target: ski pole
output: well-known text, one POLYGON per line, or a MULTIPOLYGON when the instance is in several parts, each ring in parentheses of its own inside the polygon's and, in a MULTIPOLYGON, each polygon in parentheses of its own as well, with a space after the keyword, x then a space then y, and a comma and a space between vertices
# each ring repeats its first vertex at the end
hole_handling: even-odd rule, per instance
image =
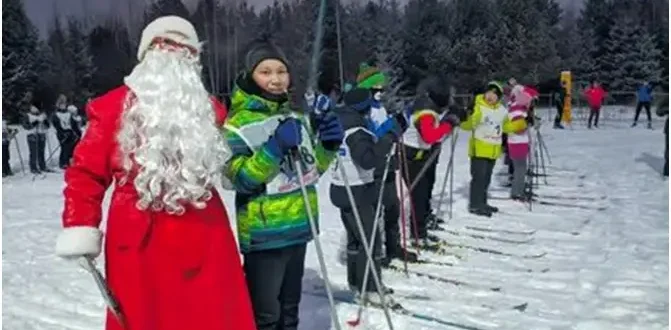
POLYGON ((436 159, 439 156, 441 148, 435 148, 437 149, 433 150, 426 162, 420 170, 418 174, 413 180, 409 188, 408 189, 408 193, 411 193, 419 182, 428 169, 431 165, 436 159))
POLYGON ((113 295, 103 276, 100 271, 96 268, 95 263, 90 257, 82 257, 80 260, 80 266, 82 267, 91 274, 101 295, 107 306, 122 328, 127 329, 125 318, 121 311, 119 303, 113 295))
POLYGON ((325 282, 325 287, 331 310, 331 316, 337 330, 341 330, 341 326, 339 320, 336 308, 331 285, 328 275, 327 269, 316 223, 313 214, 304 180, 301 159, 296 149, 293 157, 293 162, 296 169, 303 199, 313 237, 322 276, 325 282))
MULTIPOLYGON (((396 178, 397 186, 399 190, 396 194, 400 192, 400 196, 399 201, 400 201, 401 221, 401 229, 402 241, 404 252, 404 269, 406 277, 409 277, 408 269, 407 236, 407 225, 405 209, 404 191, 403 186, 404 185, 402 171, 399 166, 399 172, 396 178)), ((400 150, 397 154, 398 164, 402 164, 402 156, 400 150)), ((401 138, 401 144, 402 142, 402 136, 401 138)))
MULTIPOLYGON (((411 221, 411 227, 414 226, 413 232, 414 236, 415 244, 419 244, 419 239, 417 219, 414 209, 413 204, 412 197, 410 189, 407 185, 411 178, 410 177, 408 165, 407 160, 407 156, 404 143, 403 145, 402 143, 400 148, 402 153, 402 164, 403 168, 406 187, 408 191, 407 196, 409 202, 411 221)), ((405 201, 405 195, 402 195, 402 200, 405 201)), ((417 249, 419 255, 421 249, 417 249)))
POLYGON ((547 155, 549 163, 552 164, 551 157, 549 150, 541 134, 539 129, 536 129, 540 146, 542 147, 545 152, 546 156, 547 155))
POLYGON ((22 174, 26 175, 25 174, 25 167, 24 163, 20 149, 20 146, 16 134, 14 134, 13 138, 16 146, 17 152, 19 158, 22 171, 22 174))
MULTIPOLYGON (((442 203, 444 199, 444 195, 447 185, 448 177, 453 177, 451 173, 453 173, 453 165, 454 151, 458 137, 458 130, 451 136, 451 141, 450 148, 451 152, 449 160, 447 167, 446 173, 443 179, 442 187, 437 209, 435 214, 441 214, 442 203)), ((450 214, 450 218, 451 220, 452 206, 452 191, 450 191, 450 206, 449 210, 450 214)), ((450 181, 453 182, 452 178, 450 181)))
POLYGON ((541 138, 540 131, 537 130, 537 132, 539 143, 539 154, 541 162, 541 166, 543 174, 544 180, 544 182, 547 186, 547 173, 545 165, 544 152, 542 145, 540 142, 542 141, 541 138))
MULTIPOLYGON (((385 167, 383 174, 374 217, 373 231, 371 235, 369 249, 373 249, 375 243, 376 235, 378 231, 378 224, 381 217, 382 203, 383 205, 384 189, 385 184, 388 174, 391 157, 393 156, 396 146, 395 142, 392 146, 390 151, 386 158, 385 167)), ((363 283, 361 291, 362 295, 367 295, 367 291, 368 277, 372 266, 372 260, 368 258, 364 270, 363 283)), ((358 308, 356 320, 348 322, 350 325, 355 326, 359 324, 365 304, 366 298, 363 298, 358 308)))
MULTIPOLYGON (((343 166, 338 166, 339 171, 344 183, 346 192, 347 193, 350 205, 354 214, 356 224, 368 262, 373 262, 373 255, 364 230, 360 215, 357 208, 356 204, 347 175, 343 166)), ((373 279, 376 287, 389 328, 392 330, 394 329, 390 313, 386 304, 386 300, 385 295, 379 275, 377 272, 373 272, 373 279)), ((361 292, 364 302, 365 302, 367 298, 366 293, 361 292)), ((341 161, 342 156, 338 153, 338 161, 341 161)), ((356 325, 351 323, 349 324, 354 326, 356 325)))

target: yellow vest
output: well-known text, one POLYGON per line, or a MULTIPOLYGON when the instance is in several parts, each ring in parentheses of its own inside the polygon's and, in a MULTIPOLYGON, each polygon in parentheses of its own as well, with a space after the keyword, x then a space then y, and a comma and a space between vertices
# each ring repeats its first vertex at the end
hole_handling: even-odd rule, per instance
POLYGON ((502 133, 515 133, 523 131, 527 126, 526 121, 522 119, 510 121, 507 114, 507 110, 499 101, 495 104, 490 104, 485 101, 483 93, 476 96, 473 112, 467 120, 461 123, 460 127, 464 130, 471 131, 471 136, 469 140, 469 156, 474 157, 491 159, 495 160, 500 156, 502 148, 502 133))

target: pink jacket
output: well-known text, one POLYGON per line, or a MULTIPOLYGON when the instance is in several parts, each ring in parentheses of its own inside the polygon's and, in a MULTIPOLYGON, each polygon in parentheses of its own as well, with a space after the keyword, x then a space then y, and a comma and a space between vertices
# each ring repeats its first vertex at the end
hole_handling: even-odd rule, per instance
MULTIPOLYGON (((510 120, 525 119, 528 115, 528 110, 532 100, 537 96, 537 92, 533 89, 522 85, 516 85, 511 92, 511 98, 508 107, 508 115, 510 120)), ((508 134, 508 154, 511 159, 527 159, 529 152, 529 146, 530 142, 528 130, 518 133, 514 133, 508 134)))

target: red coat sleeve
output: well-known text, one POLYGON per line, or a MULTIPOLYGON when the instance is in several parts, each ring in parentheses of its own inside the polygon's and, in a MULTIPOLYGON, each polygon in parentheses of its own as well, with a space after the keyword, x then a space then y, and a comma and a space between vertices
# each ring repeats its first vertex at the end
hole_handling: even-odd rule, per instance
POLYGON ((218 127, 219 127, 223 126, 226 120, 228 110, 224 104, 219 101, 214 97, 211 97, 211 99, 215 113, 215 122, 217 126, 218 127))
POLYGON ((432 115, 428 114, 424 114, 419 116, 417 120, 418 124, 418 129, 421 137, 425 142, 429 144, 433 144, 438 142, 452 131, 452 127, 449 123, 445 122, 435 125, 436 119, 432 115))
MULTIPOLYGON (((111 164, 112 156, 115 150, 116 114, 120 114, 122 102, 110 102, 108 97, 104 96, 100 99, 95 100, 87 105, 87 114, 90 121, 85 133, 75 149, 71 165, 65 172, 64 207, 62 218, 64 227, 83 226, 99 227, 102 217, 102 201, 106 191, 113 179, 111 164)), ((125 96, 109 95, 113 98, 125 96)))

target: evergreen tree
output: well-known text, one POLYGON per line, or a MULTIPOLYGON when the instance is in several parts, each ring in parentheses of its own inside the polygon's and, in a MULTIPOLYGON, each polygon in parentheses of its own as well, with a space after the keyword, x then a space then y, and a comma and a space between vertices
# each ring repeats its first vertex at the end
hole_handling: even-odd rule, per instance
POLYGON ((609 85, 611 90, 629 91, 635 89, 642 81, 658 82, 661 78, 661 71, 659 67, 659 60, 660 52, 654 45, 654 40, 642 25, 638 24, 630 17, 623 15, 617 19, 611 30, 605 46, 607 52, 599 61, 599 73, 609 85))
POLYGON ((89 45, 88 35, 84 34, 78 20, 70 18, 67 23, 68 36, 66 45, 67 49, 67 54, 70 59, 70 63, 74 78, 74 83, 71 97, 71 101, 77 104, 85 104, 87 99, 93 95, 91 88, 93 76, 96 69, 93 62, 89 45))
POLYGON ((111 89, 123 84, 124 77, 129 74, 135 62, 135 49, 130 43, 128 30, 125 25, 120 20, 110 19, 100 25, 93 28, 89 35, 89 48, 91 55, 93 66, 97 68, 93 75, 91 89, 94 95, 106 92, 111 89))
POLYGON ((579 86, 585 86, 595 79, 604 83, 603 77, 598 76, 598 71, 597 62, 594 56, 597 50, 597 47, 595 43, 594 32, 590 29, 577 31, 578 46, 576 49, 574 66, 569 67, 575 74, 575 79, 579 86))
POLYGON ((613 6, 609 0, 586 0, 583 10, 581 12, 581 16, 578 23, 579 29, 591 29, 593 32, 594 41, 597 46, 596 52, 594 54, 595 58, 599 58, 607 52, 606 48, 606 42, 609 38, 610 29, 613 22, 613 6))
POLYGON ((181 17, 189 20, 190 15, 188 10, 181 0, 155 0, 148 6, 144 13, 144 26, 159 17, 169 15, 173 15, 181 17))
POLYGON ((11 119, 15 119, 18 112, 20 103, 28 91, 32 90, 38 81, 39 74, 37 65, 38 61, 38 36, 36 28, 32 25, 26 15, 22 0, 8 0, 2 2, 2 38, 2 48, 3 86, 2 93, 5 110, 11 119))
POLYGON ((68 37, 63 28, 59 17, 55 16, 53 20, 53 25, 50 29, 47 39, 47 43, 52 52, 53 64, 53 69, 54 79, 51 86, 58 94, 63 93, 69 96, 74 91, 76 83, 75 73, 73 69, 74 60, 71 53, 68 48, 68 37))

